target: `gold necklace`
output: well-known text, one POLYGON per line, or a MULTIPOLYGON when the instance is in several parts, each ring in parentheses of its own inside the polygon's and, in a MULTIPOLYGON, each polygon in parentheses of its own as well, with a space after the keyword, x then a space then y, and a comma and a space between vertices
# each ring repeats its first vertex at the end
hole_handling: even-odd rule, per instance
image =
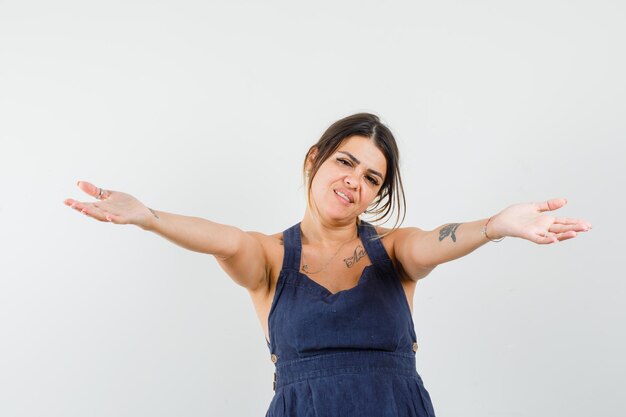
MULTIPOLYGON (((317 274, 325 270, 326 268, 344 246, 348 243, 354 240, 356 238, 351 238, 351 239, 341 244, 334 254, 332 256, 320 270, 313 272, 314 271, 309 271, 309 266, 304 260, 304 255, 305 254, 301 253, 301 261, 302 265, 301 267, 302 271, 308 274, 317 274)), ((359 237, 358 234, 358 229, 357 232, 357 238, 359 237)))

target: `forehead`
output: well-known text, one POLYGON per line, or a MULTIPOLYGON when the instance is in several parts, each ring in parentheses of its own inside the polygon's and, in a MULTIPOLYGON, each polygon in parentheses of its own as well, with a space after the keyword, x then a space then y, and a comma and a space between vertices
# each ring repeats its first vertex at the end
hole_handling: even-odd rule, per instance
POLYGON ((385 157, 381 150, 377 147, 372 139, 362 136, 352 136, 346 139, 338 148, 336 152, 344 151, 350 153, 360 161, 366 168, 378 171, 384 174, 386 172, 387 162, 385 157))

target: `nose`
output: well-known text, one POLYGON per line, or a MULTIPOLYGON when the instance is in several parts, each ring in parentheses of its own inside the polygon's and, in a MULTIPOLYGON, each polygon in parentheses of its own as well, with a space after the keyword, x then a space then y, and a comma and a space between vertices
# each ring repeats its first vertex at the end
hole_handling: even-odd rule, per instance
POLYGON ((347 175, 344 180, 345 184, 349 187, 353 189, 356 189, 358 182, 356 178, 352 175, 347 175))

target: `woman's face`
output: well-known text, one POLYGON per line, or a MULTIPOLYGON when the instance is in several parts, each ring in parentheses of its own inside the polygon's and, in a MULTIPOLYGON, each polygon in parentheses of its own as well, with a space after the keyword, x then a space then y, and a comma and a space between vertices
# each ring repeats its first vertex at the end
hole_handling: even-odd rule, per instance
POLYGON ((331 221, 351 221, 364 212, 378 194, 383 183, 387 165, 384 155, 371 139, 361 136, 352 136, 344 141, 335 152, 328 159, 323 162, 312 181, 311 190, 311 205, 321 216, 331 221))

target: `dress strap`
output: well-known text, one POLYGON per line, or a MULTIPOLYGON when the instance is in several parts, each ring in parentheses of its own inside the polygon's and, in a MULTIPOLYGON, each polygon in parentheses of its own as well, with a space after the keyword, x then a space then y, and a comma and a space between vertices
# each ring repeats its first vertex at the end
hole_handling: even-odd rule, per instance
POLYGON ((300 267, 301 251, 301 244, 300 223, 298 223, 283 232, 283 237, 284 255, 282 268, 285 270, 289 269, 299 271, 300 267))
POLYGON ((372 263, 377 263, 391 260, 390 259, 382 243, 381 239, 377 233, 373 225, 365 221, 361 220, 359 226, 359 232, 366 251, 372 263))

